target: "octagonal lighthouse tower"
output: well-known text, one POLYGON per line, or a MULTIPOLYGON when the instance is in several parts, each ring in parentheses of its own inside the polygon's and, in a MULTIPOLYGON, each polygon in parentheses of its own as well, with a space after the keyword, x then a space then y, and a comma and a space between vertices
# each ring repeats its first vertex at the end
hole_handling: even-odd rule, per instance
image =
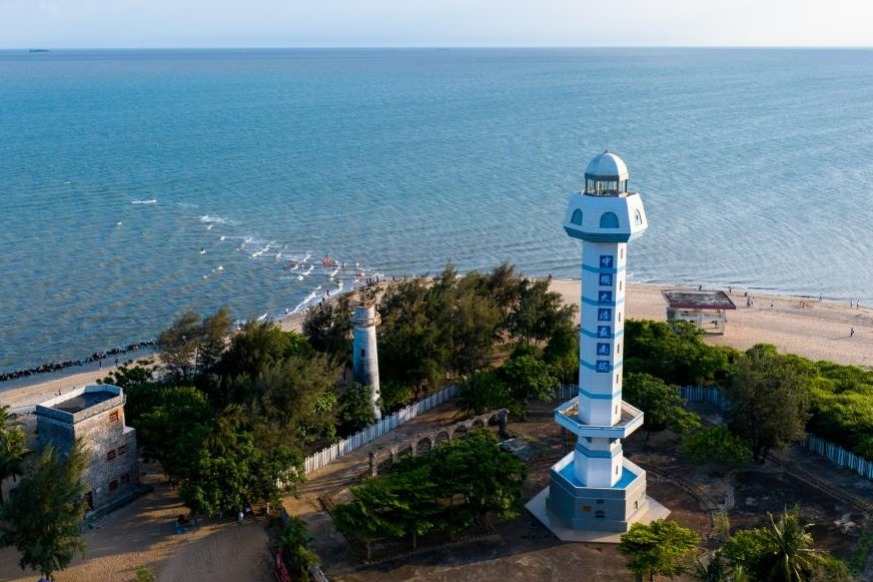
POLYGON ((578 437, 575 449, 551 468, 550 483, 541 512, 529 506, 562 540, 585 540, 618 541, 616 535, 627 531, 631 523, 646 518, 651 503, 664 508, 646 497, 646 472, 623 457, 621 440, 643 425, 643 413, 622 400, 622 370, 626 275, 627 243, 642 234, 648 226, 641 196, 628 190, 628 170, 623 160, 607 150, 592 159, 586 169, 584 190, 571 195, 564 223, 566 234, 583 242, 582 256, 579 394, 555 410, 555 421, 578 437))

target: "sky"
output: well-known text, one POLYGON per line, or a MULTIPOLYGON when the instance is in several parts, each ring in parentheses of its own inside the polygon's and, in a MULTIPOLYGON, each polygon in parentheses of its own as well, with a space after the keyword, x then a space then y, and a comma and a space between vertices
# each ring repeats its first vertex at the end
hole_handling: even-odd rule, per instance
POLYGON ((573 46, 873 46, 873 3, 869 0, 367 0, 0 0, 0 49, 47 48, 400 47, 573 46))

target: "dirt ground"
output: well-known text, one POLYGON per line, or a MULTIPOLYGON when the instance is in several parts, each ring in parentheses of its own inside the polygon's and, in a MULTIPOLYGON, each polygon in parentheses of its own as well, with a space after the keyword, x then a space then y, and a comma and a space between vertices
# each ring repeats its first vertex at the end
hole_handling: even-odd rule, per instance
MULTIPOLYGON (((96 528, 88 531, 83 536, 87 546, 86 556, 77 559, 66 569, 55 574, 58 582, 134 581, 138 566, 146 566, 156 575, 159 582, 185 582, 193 580, 209 580, 213 582, 267 582, 272 580, 268 563, 267 538, 263 522, 248 521, 240 527, 233 518, 206 520, 197 528, 182 534, 173 534, 173 522, 178 515, 188 511, 161 476, 153 473, 144 477, 156 487, 153 491, 99 521, 96 528)), ((31 571, 23 572, 18 565, 19 553, 13 548, 0 549, 0 581, 31 582, 39 578, 39 574, 31 571)))
MULTIPOLYGON (((319 499, 358 482, 367 471, 370 451, 408 440, 420 433, 458 421, 457 411, 449 403, 402 426, 366 448, 356 451, 312 475, 296 496, 283 500, 288 512, 306 519, 325 570, 331 580, 351 582, 476 580, 502 582, 547 580, 557 582, 578 580, 582 571, 587 582, 631 580, 622 557, 611 544, 562 543, 524 509, 517 519, 495 522, 496 536, 444 546, 374 565, 366 565, 335 530, 319 499)), ((85 534, 88 554, 57 575, 59 582, 134 580, 136 567, 146 564, 161 582, 208 580, 212 582, 271 581, 264 520, 239 526, 231 518, 212 520, 182 535, 172 534, 172 521, 185 508, 157 473, 145 477, 156 485, 154 491, 101 521, 98 528, 85 534)), ((804 517, 816 526, 812 530, 818 544, 847 559, 868 519, 862 512, 789 474, 778 463, 746 467, 726 479, 686 465, 678 455, 676 437, 668 433, 656 433, 647 441, 642 430, 623 442, 626 456, 648 471, 648 494, 671 510, 671 519, 702 534, 706 547, 716 547, 716 541, 705 541, 711 530, 710 507, 726 508, 733 528, 766 525, 768 512, 777 514, 785 507, 800 504, 804 517)), ((552 421, 552 405, 538 404, 526 422, 511 422, 509 432, 534 444, 539 455, 528 462, 530 471, 524 494, 527 500, 548 485, 548 468, 569 450, 560 428, 552 421)), ((795 448, 784 455, 790 465, 798 466, 854 496, 873 503, 873 484, 850 472, 834 468, 821 459, 795 448)), ((19 570, 14 548, 0 549, 0 580, 33 581, 39 576, 19 570)))
MULTIPOLYGON (((516 519, 494 523, 498 535, 492 538, 444 546, 373 565, 367 565, 333 529, 329 518, 316 501, 318 492, 339 491, 344 481, 335 477, 323 487, 317 475, 309 484, 309 503, 298 499, 290 508, 300 510, 316 535, 316 547, 330 579, 345 582, 470 580, 504 582, 546 580, 556 582, 578 580, 582 571, 586 581, 624 581, 632 579, 614 545, 601 544, 561 543, 526 510, 516 519)), ((727 477, 712 476, 683 462, 677 451, 678 438, 668 433, 654 433, 648 441, 642 431, 623 442, 626 455, 648 471, 648 493, 671 510, 670 518, 700 534, 706 547, 715 548, 720 543, 712 538, 710 507, 726 509, 733 528, 766 526, 768 513, 778 514, 783 508, 799 504, 804 518, 815 525, 812 530, 818 545, 845 559, 849 558, 868 517, 863 513, 788 474, 778 465, 751 466, 727 477)), ((530 471, 524 494, 526 500, 548 485, 548 468, 569 450, 560 429, 552 420, 549 406, 543 405, 525 422, 512 423, 509 430, 515 435, 538 444, 539 456, 528 463, 530 471)), ((794 451, 795 463, 810 463, 810 470, 816 469, 817 460, 801 451, 794 451)), ((829 469, 846 486, 856 480, 844 471, 829 469)), ((854 493, 860 488, 851 484, 854 493)))

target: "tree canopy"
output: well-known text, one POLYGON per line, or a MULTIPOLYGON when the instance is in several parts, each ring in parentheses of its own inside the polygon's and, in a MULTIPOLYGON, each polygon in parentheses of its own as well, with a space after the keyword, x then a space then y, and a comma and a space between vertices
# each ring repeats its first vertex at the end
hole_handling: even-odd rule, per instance
POLYGON ((747 461, 750 457, 750 451, 741 438, 735 435, 722 426, 709 426, 692 432, 684 437, 680 446, 680 451, 685 458, 698 465, 711 464, 724 468, 729 468, 747 461))
POLYGON ((202 318, 196 310, 188 310, 179 315, 169 328, 159 333, 156 342, 157 349, 164 366, 170 375, 184 382, 189 381, 198 376, 211 373, 225 347, 232 323, 229 310, 223 307, 211 315, 202 318))
POLYGON ((496 437, 489 431, 480 429, 463 438, 440 444, 425 456, 403 458, 387 474, 367 479, 358 487, 352 487, 354 502, 337 506, 333 512, 337 530, 366 544, 380 538, 410 538, 414 546, 417 537, 429 531, 460 531, 491 514, 504 518, 517 515, 527 468, 520 460, 498 448, 496 437))
POLYGON ((647 575, 652 582, 656 575, 672 577, 682 573, 689 568, 699 539, 697 534, 673 521, 658 519, 648 524, 637 522, 632 524, 628 532, 622 535, 618 547, 619 552, 626 556, 629 570, 638 577, 647 575))
POLYGON ((668 385, 661 379, 646 373, 630 373, 625 376, 623 384, 623 396, 628 402, 642 410, 645 414, 645 422, 644 426, 648 435, 654 431, 662 430, 668 427, 678 433, 683 434, 699 426, 700 422, 696 414, 684 410, 683 406, 685 402, 679 395, 678 387, 668 385))
POLYGON ((625 373, 639 372, 647 373, 662 379, 665 383, 679 386, 720 384, 731 375, 733 361, 738 353, 731 348, 711 347, 702 342, 702 331, 691 323, 675 321, 669 323, 635 320, 628 320, 625 325, 625 356, 624 363, 625 373))
POLYGON ((735 575, 744 575, 753 580, 769 580, 781 582, 802 582, 851 580, 847 567, 824 551, 814 547, 813 537, 808 530, 811 524, 804 523, 798 507, 784 510, 777 520, 769 514, 770 525, 766 527, 736 532, 723 547, 722 553, 735 575))
POLYGON ((737 371, 731 382, 724 388, 731 405, 726 414, 729 429, 745 440, 755 461, 762 462, 771 449, 778 449, 802 437, 809 417, 809 381, 783 356, 778 355, 773 346, 759 345, 747 351, 737 364, 737 371))
POLYGON ((0 506, 4 502, 2 494, 2 482, 9 477, 14 479, 23 474, 26 458, 30 451, 27 446, 24 430, 19 424, 16 415, 9 412, 9 405, 1 405, 0 410, 0 506))
POLYGON ((33 459, 20 483, 1 510, 0 515, 8 524, 0 536, 0 542, 5 546, 15 546, 20 555, 19 565, 23 569, 29 567, 39 571, 50 579, 55 572, 65 569, 75 555, 84 553, 85 545, 80 535, 86 508, 84 497, 86 487, 81 480, 87 461, 81 442, 77 441, 66 457, 59 455, 49 443, 33 459))

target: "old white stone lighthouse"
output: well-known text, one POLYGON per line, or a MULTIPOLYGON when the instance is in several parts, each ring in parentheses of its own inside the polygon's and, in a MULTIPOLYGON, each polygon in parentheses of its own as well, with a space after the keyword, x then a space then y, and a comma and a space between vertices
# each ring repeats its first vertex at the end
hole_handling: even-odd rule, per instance
POLYGON ((377 419, 381 419, 381 413, 378 403, 380 396, 379 374, 376 327, 381 322, 380 317, 373 305, 361 305, 355 307, 352 323, 354 327, 353 336, 353 381, 370 388, 370 399, 377 419))

